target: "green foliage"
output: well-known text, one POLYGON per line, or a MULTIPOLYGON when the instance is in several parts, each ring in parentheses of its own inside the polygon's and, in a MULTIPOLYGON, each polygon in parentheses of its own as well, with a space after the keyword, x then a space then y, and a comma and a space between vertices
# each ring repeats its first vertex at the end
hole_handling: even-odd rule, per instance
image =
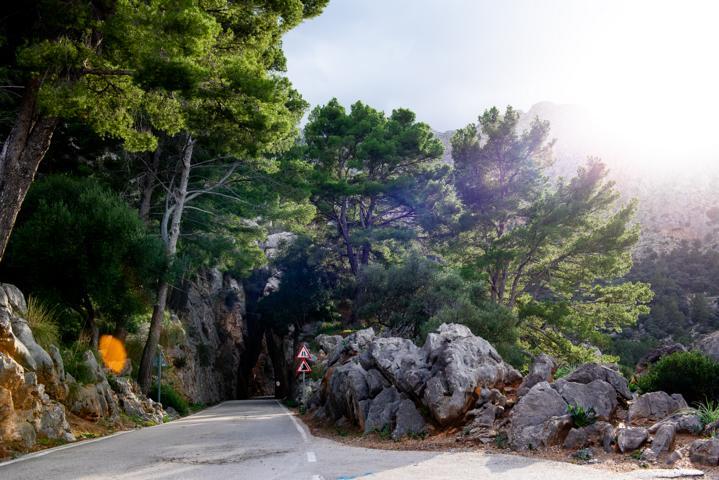
POLYGON ((556 370, 554 374, 554 379, 557 380, 568 375, 576 369, 578 365, 574 364, 565 364, 560 365, 556 370))
POLYGON ((83 360, 84 355, 90 348, 89 341, 86 337, 81 337, 71 344, 61 350, 61 354, 66 372, 72 375, 79 385, 83 385, 95 382, 95 374, 86 364, 83 360))
POLYGON ((428 125, 416 121, 414 112, 404 109, 397 109, 389 116, 360 102, 353 104, 349 112, 334 98, 326 105, 317 107, 312 111, 304 131, 305 145, 300 148, 302 155, 312 168, 310 177, 312 200, 324 224, 332 223, 326 234, 342 249, 352 274, 357 275, 361 266, 375 259, 385 259, 392 254, 390 246, 401 245, 431 227, 434 233, 439 233, 441 224, 455 213, 454 196, 446 181, 450 169, 438 161, 443 147, 428 125))
POLYGON ((577 459, 583 461, 587 461, 591 460, 594 456, 592 449, 587 447, 588 448, 583 448, 575 452, 574 452, 572 456, 577 459))
POLYGON ((25 318, 28 324, 31 329, 36 342, 46 350, 52 345, 58 346, 60 338, 56 310, 49 307, 46 304, 31 296, 27 302, 27 312, 25 318))
POLYGON ((677 352, 661 358, 658 362, 651 366, 647 372, 637 378, 637 384, 642 392, 664 391, 670 394, 680 393, 690 405, 697 402, 719 401, 719 384, 717 380, 719 376, 719 363, 708 357, 698 352, 677 352))
POLYGON ((580 405, 571 405, 571 404, 567 406, 567 412, 571 415, 574 427, 580 428, 588 426, 596 423, 597 419, 596 410, 592 407, 588 408, 588 409, 580 405))
MULTIPOLYGON (((161 396, 160 400, 164 408, 172 407, 182 416, 188 415, 190 411, 189 405, 186 399, 170 385, 166 384, 161 384, 160 391, 161 396)), ((157 384, 154 384, 148 393, 149 397, 156 401, 157 401, 157 384)))
POLYGON ((703 426, 706 426, 715 422, 719 421, 719 401, 715 400, 707 400, 697 403, 695 409, 696 414, 698 415, 703 426))
POLYGON ((72 308, 87 319, 99 314, 112 326, 123 325, 128 316, 148 308, 150 283, 163 268, 161 248, 158 242, 147 235, 144 227, 133 210, 118 197, 91 180, 61 176, 50 176, 35 183, 28 194, 9 245, 8 255, 2 265, 7 279, 19 285, 23 290, 72 308))
POLYGON ((609 344, 609 335, 635 323, 639 315, 649 313, 646 305, 653 296, 647 284, 623 282, 622 278, 631 266, 631 249, 638 239, 638 229, 630 225, 636 204, 619 205, 617 193, 612 182, 606 180, 607 170, 599 160, 591 159, 570 179, 549 180, 545 170, 552 163, 548 123, 535 120, 525 132, 519 132, 519 113, 509 106, 503 114, 496 107, 479 116, 479 122, 458 130, 452 139, 455 168, 454 183, 465 210, 459 222, 459 234, 449 247, 457 263, 487 275, 490 300, 516 312, 521 322, 522 346, 530 352, 545 352, 569 362, 578 362, 597 358, 592 345, 603 347, 609 344))

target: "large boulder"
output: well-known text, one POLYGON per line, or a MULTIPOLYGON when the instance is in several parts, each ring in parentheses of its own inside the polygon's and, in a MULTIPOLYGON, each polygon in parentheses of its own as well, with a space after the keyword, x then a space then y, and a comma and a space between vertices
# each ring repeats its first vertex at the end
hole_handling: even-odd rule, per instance
POLYGON ((458 422, 472 406, 482 389, 490 389, 519 383, 522 377, 516 370, 504 361, 494 348, 485 340, 472 334, 466 326, 454 324, 442 324, 437 331, 429 334, 423 348, 430 368, 431 377, 427 381, 422 400, 436 421, 441 425, 448 425, 458 422))
POLYGON ((577 383, 588 384, 596 380, 602 380, 612 386, 619 397, 628 400, 632 400, 632 394, 629 389, 627 380, 617 371, 605 365, 594 363, 585 363, 563 378, 565 381, 577 383))
POLYGON ((529 372, 524 378, 518 389, 517 394, 519 396, 523 396, 536 384, 543 381, 551 382, 552 377, 558 366, 556 361, 551 356, 544 354, 540 354, 534 358, 530 367, 529 372))
POLYGON ((367 411, 367 404, 362 402, 369 399, 369 388, 366 381, 367 373, 356 357, 343 364, 331 367, 332 371, 328 372, 326 384, 323 384, 323 400, 326 400, 326 409, 329 417, 334 421, 344 417, 363 427, 367 411))
POLYGON ((586 410, 593 409, 598 417, 604 420, 609 420, 618 406, 617 395, 615 388, 611 385, 603 380, 597 379, 585 384, 568 381, 561 379, 552 385, 552 386, 562 397, 567 404, 582 407, 586 410))
POLYGON ((91 351, 86 351, 82 360, 81 367, 85 372, 87 383, 80 385, 71 377, 67 378, 70 385, 70 393, 68 397, 68 404, 71 411, 82 418, 95 422, 104 419, 110 422, 116 422, 119 418, 120 409, 117 396, 110 385, 104 372, 91 351))
POLYGON ((510 420, 509 440, 512 447, 518 450, 534 449, 549 446, 563 442, 572 425, 571 416, 567 415, 567 404, 560 394, 546 382, 540 382, 530 389, 528 393, 521 398, 511 411, 510 420))
POLYGON ((376 368, 394 385, 401 391, 417 397, 421 396, 423 390, 430 375, 430 371, 424 351, 415 345, 411 340, 399 338, 379 338, 374 340, 369 344, 368 351, 371 364, 376 368))
POLYGON ((396 412, 395 427, 392 432, 392 437, 395 441, 406 436, 414 436, 426 434, 427 428, 426 423, 423 417, 411 400, 404 398, 400 403, 396 412))
POLYGON ((712 358, 717 361, 719 361, 719 331, 715 331, 699 340, 696 344, 696 348, 706 355, 712 358))
POLYGON ((395 420, 401 401, 400 394, 393 385, 384 389, 373 399, 369 403, 368 409, 364 423, 364 433, 376 432, 380 432, 384 430, 390 431, 395 420))
POLYGON ((694 413, 680 411, 661 420, 650 427, 648 431, 652 434, 656 433, 662 425, 673 425, 675 428, 677 433, 686 433, 694 435, 698 435, 702 432, 704 425, 698 415, 694 413))
POLYGON ((686 402, 680 394, 676 394, 670 395, 665 392, 660 391, 658 392, 650 392, 642 395, 630 405, 627 418, 630 422, 653 421, 661 420, 679 411, 688 407, 686 402))
POLYGON ((691 445, 689 455, 692 462, 700 464, 714 466, 719 465, 719 438, 713 438, 709 439, 703 439, 694 441, 691 445))
POLYGON ((649 439, 649 434, 646 428, 640 427, 630 427, 628 428, 620 428, 617 432, 617 446, 622 453, 630 452, 638 449, 649 439))
POLYGON ((341 343, 343 339, 341 335, 332 335, 320 334, 315 337, 315 339, 321 349, 328 355, 332 354, 337 348, 341 343))

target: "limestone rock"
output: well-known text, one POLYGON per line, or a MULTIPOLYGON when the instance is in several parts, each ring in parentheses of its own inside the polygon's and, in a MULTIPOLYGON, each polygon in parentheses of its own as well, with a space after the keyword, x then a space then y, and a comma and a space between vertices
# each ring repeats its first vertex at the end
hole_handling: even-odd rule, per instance
POLYGON ((697 435, 701 433, 704 427, 702 422, 698 415, 691 413, 684 413, 680 411, 680 412, 671 415, 656 423, 649 428, 649 432, 652 434, 656 433, 662 425, 670 424, 675 426, 677 433, 687 433, 697 435))
POLYGON ((596 363, 585 363, 563 378, 564 381, 586 384, 593 382, 595 380, 603 380, 612 386, 620 397, 626 400, 632 399, 632 394, 628 387, 628 382, 619 372, 605 365, 601 365, 596 363))
POLYGON ((563 447, 569 449, 579 449, 591 446, 601 446, 606 452, 610 452, 612 443, 614 439, 614 428, 610 423, 599 421, 588 426, 579 428, 572 428, 569 432, 563 443, 563 447))
POLYGON ((328 355, 332 354, 335 351, 342 341, 342 337, 339 335, 332 335, 320 334, 315 337, 316 341, 322 350, 328 355))
POLYGON ((616 390, 608 383, 603 380, 597 379, 585 384, 568 381, 561 379, 551 386, 562 396, 566 404, 583 407, 587 409, 593 408, 598 417, 609 421, 618 405, 616 390))
POLYGON ((401 402, 400 394, 393 385, 382 390, 370 403, 364 426, 364 432, 367 433, 378 431, 377 432, 387 429, 391 430, 401 402))
POLYGON ((622 453, 630 452, 638 449, 648 440, 649 434, 646 428, 640 427, 630 427, 628 428, 619 428, 617 434, 617 446, 622 453))
POLYGON ((354 356, 367 349, 370 343, 375 337, 374 329, 372 327, 357 331, 344 338, 331 354, 328 356, 328 365, 332 365, 354 356))
POLYGON ((369 344, 368 351, 373 365, 401 391, 409 393, 419 397, 421 394, 430 375, 429 366, 426 361, 426 357, 422 349, 418 348, 411 340, 400 338, 379 338, 374 340, 369 344))
POLYGON ((669 423, 659 426, 654 436, 650 447, 642 451, 641 460, 655 462, 660 455, 665 452, 669 452, 673 446, 676 435, 676 425, 669 423))
POLYGON ((535 449, 544 446, 549 446, 557 443, 561 443, 571 427, 571 416, 566 415, 567 404, 558 392, 551 387, 548 382, 540 382, 530 389, 528 393, 521 398, 511 411, 510 418, 511 424, 509 434, 509 442, 517 450, 535 449))
POLYGON ((466 326, 454 324, 442 324, 436 332, 430 333, 423 348, 427 356, 427 361, 431 366, 431 378, 427 381, 423 394, 423 402, 440 425, 449 425, 461 419, 475 401, 478 389, 501 387, 518 383, 522 377, 515 369, 505 362, 492 346, 484 339, 474 336, 466 326))
POLYGON ((400 403, 396 413, 395 427, 392 433, 392 437, 395 441, 405 436, 421 435, 427 432, 426 422, 412 401, 408 399, 403 399, 400 403))
POLYGON ((719 438, 713 438, 709 439, 703 439, 694 441, 691 445, 689 455, 692 462, 700 464, 714 466, 719 465, 719 438))
POLYGON ((370 369, 367 373, 366 379, 368 387, 370 397, 373 398, 382 391, 382 390, 390 385, 383 375, 376 369, 370 369))
POLYGON ((363 427, 365 419, 365 410, 361 407, 360 402, 369 398, 369 389, 366 379, 367 373, 355 357, 344 364, 331 367, 333 370, 329 378, 324 396, 327 402, 327 408, 330 418, 334 421, 344 417, 363 427))
POLYGON ((139 418, 144 421, 149 421, 158 424, 162 424, 165 413, 163 410, 162 405, 144 396, 141 392, 138 384, 132 379, 125 377, 118 377, 113 379, 112 386, 117 396, 119 406, 125 414, 129 416, 139 418))
POLYGON ((541 354, 534 358, 530 367, 529 372, 524 378, 517 392, 518 397, 526 394, 533 386, 542 381, 551 381, 553 375, 557 368, 557 362, 550 356, 545 354, 541 354))
POLYGON ((679 394, 670 395, 665 392, 650 392, 640 396, 637 400, 633 402, 629 409, 628 416, 628 421, 633 422, 645 420, 650 420, 654 421, 663 419, 668 416, 677 412, 682 409, 686 409, 687 405, 683 397, 679 394))

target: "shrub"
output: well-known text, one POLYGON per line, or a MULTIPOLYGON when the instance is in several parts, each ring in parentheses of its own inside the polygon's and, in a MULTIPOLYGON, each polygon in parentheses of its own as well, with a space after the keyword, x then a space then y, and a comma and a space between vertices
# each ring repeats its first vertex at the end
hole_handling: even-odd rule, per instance
MULTIPOLYGON (((170 385, 166 384, 161 384, 160 391, 161 389, 161 403, 164 408, 173 407, 181 416, 186 416, 190 410, 189 405, 186 399, 170 385)), ((149 393, 150 398, 157 401, 157 384, 154 384, 149 393)))
POLYGON ((715 422, 719 420, 719 401, 707 400, 697 404, 695 409, 696 413, 699 417, 702 425, 706 426, 715 422))
POLYGON ((567 408, 567 412, 571 415, 574 426, 580 428, 588 426, 593 424, 597 421, 597 417, 595 409, 591 407, 587 409, 580 405, 573 405, 569 404, 567 408))
POLYGON ((36 298, 31 296, 28 300, 27 307, 26 319, 35 339, 38 344, 46 350, 52 345, 58 345, 60 336, 57 318, 56 310, 47 306, 36 298))
POLYGON ((72 375, 80 385, 95 383, 95 374, 85 363, 83 359, 85 352, 90 349, 90 342, 86 335, 82 335, 79 339, 62 350, 61 354, 66 372, 72 375))
POLYGON ((648 371, 637 379, 637 383, 641 392, 664 391, 670 394, 678 393, 682 395, 689 404, 710 400, 719 401, 719 363, 698 352, 677 352, 666 356, 650 367, 648 371))

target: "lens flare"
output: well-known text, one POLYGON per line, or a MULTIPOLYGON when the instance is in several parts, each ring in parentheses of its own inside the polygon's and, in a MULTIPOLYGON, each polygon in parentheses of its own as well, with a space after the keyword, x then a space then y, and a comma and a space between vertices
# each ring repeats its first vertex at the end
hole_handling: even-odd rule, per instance
POLYGON ((125 367, 127 356, 125 348, 122 342, 110 335, 103 335, 99 342, 99 351, 106 367, 116 373, 120 373, 125 367))

